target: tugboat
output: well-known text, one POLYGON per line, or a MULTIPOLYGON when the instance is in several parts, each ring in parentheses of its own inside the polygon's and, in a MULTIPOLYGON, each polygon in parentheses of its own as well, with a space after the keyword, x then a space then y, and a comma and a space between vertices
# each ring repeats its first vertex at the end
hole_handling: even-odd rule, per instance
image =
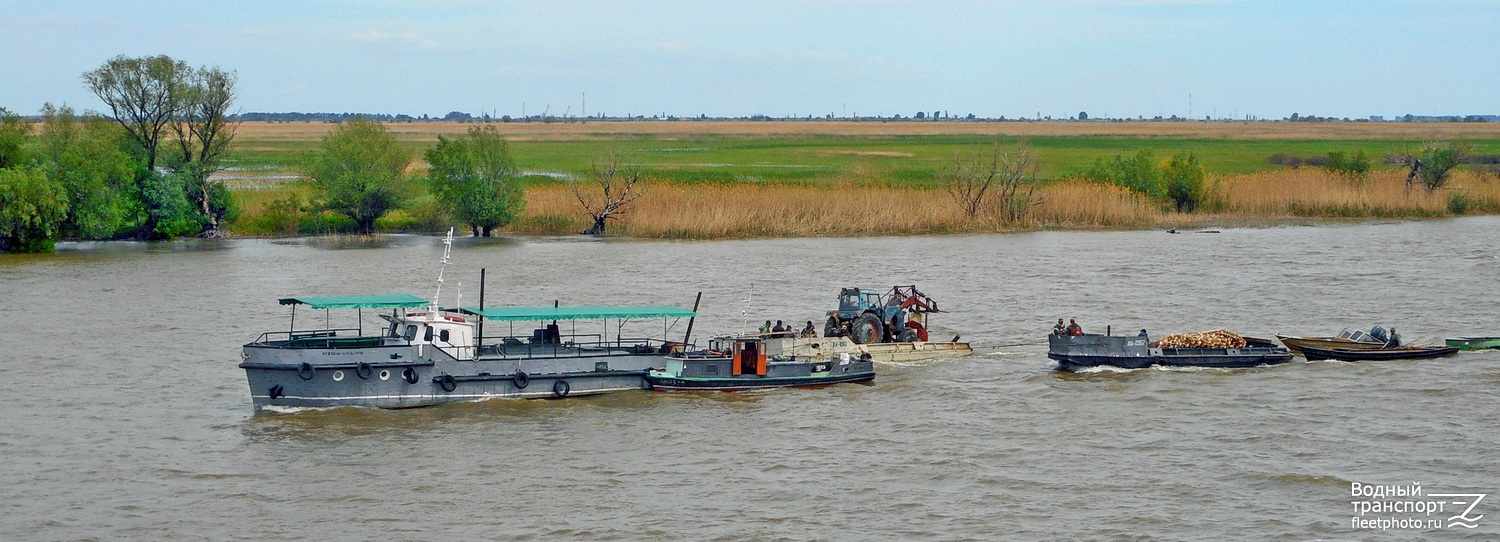
POLYGON ((843 354, 829 359, 769 358, 763 339, 756 337, 713 338, 707 351, 682 351, 668 355, 665 369, 652 369, 645 377, 652 390, 661 391, 688 391, 692 390, 733 391, 785 387, 815 387, 847 382, 868 382, 875 378, 873 362, 868 356, 858 357, 843 354))
POLYGON ((1219 348, 1176 348, 1154 346, 1148 335, 1118 336, 1094 334, 1068 335, 1054 333, 1049 335, 1049 358, 1058 361, 1061 369, 1071 371, 1101 366, 1108 366, 1131 369, 1145 368, 1155 365, 1180 367, 1242 368, 1285 363, 1293 360, 1293 355, 1284 347, 1247 346, 1219 348))
MULTIPOLYGON (((626 337, 620 334, 626 321, 647 318, 669 319, 694 317, 694 312, 672 306, 558 307, 485 307, 470 307, 450 310, 411 294, 282 298, 279 303, 292 306, 292 323, 286 331, 267 332, 242 347, 243 362, 254 408, 355 406, 401 408, 497 397, 526 398, 558 398, 646 388, 646 371, 666 367, 666 355, 683 344, 662 339, 626 337), (390 309, 392 313, 380 315, 390 325, 372 330, 362 325, 334 329, 325 316, 321 329, 297 329, 296 308, 301 305, 323 310, 356 310, 359 318, 365 309, 390 309), (511 323, 506 334, 484 336, 484 321, 511 323), (517 335, 513 322, 539 322, 527 335, 517 335), (579 321, 603 321, 580 330, 579 321), (558 322, 573 323, 565 332, 558 322)), ((442 262, 446 266, 453 238, 450 229, 442 262)), ((442 270, 437 281, 441 295, 442 270)))

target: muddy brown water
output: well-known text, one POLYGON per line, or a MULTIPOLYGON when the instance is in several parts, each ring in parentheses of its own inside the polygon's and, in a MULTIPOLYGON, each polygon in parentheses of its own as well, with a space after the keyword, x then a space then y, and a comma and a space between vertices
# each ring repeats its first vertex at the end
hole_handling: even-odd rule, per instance
POLYGON ((1394 325, 1409 340, 1500 333, 1500 217, 1434 221, 1225 230, 1220 233, 1064 232, 942 237, 669 242, 566 239, 459 240, 444 297, 462 285, 466 305, 478 301, 478 269, 488 268, 488 304, 674 304, 690 307, 695 292, 705 292, 695 335, 735 332, 767 319, 820 321, 841 286, 916 284, 949 312, 932 318, 934 339, 961 335, 979 350, 974 357, 879 367, 875 384, 734 394, 623 394, 553 401, 498 400, 401 411, 342 409, 254 413, 238 362, 240 344, 288 324, 278 296, 406 292, 430 297, 441 245, 433 236, 396 236, 373 241, 247 240, 161 244, 64 243, 55 256, 1 256, 0 397, 0 539, 709 539, 948 540, 1493 539, 1500 535, 1500 352, 1466 353, 1440 360, 1368 363, 1305 362, 1251 369, 1058 372, 1045 356, 1044 337, 1057 318, 1078 318, 1088 331, 1198 331, 1223 327, 1252 335, 1334 333, 1346 326, 1394 325), (1355 529, 1353 484, 1421 485, 1425 493, 1485 493, 1477 528, 1355 529))

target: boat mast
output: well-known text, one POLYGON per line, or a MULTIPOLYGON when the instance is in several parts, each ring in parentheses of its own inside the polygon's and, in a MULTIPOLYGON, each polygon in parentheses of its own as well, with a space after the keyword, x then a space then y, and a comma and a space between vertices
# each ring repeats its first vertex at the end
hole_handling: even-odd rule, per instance
POLYGON ((429 319, 433 318, 438 309, 438 303, 441 293, 441 288, 444 281, 443 277, 446 266, 450 261, 453 238, 453 229, 451 226, 446 236, 443 240, 444 248, 443 255, 440 260, 440 268, 438 276, 436 280, 437 284, 435 293, 432 300, 429 305, 428 310, 429 319))

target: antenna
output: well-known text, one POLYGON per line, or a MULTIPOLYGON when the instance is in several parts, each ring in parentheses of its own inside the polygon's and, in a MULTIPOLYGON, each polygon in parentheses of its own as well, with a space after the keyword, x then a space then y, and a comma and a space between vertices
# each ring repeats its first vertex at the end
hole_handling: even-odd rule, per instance
POLYGON ((441 288, 444 281, 443 275, 447 264, 450 262, 452 244, 454 239, 453 234, 453 228, 451 227, 443 240, 444 248, 443 256, 440 260, 440 267, 439 274, 436 280, 437 284, 436 290, 433 299, 430 303, 428 311, 429 315, 435 315, 438 309, 437 304, 441 294, 441 288))
POLYGON ((742 323, 741 334, 742 336, 746 334, 745 330, 748 325, 748 311, 751 301, 753 298, 754 285, 753 280, 750 283, 750 290, 746 300, 745 301, 745 306, 742 310, 742 323))

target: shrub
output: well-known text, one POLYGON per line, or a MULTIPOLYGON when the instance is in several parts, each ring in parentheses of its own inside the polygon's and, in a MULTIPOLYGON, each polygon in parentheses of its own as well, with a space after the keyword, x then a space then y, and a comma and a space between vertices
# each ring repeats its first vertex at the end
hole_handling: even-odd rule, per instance
POLYGON ((1205 170, 1192 153, 1184 152, 1175 155, 1161 167, 1161 182, 1168 198, 1179 212, 1192 212, 1205 202, 1207 194, 1205 183, 1205 170))
POLYGON ((1353 181, 1364 181, 1368 176, 1371 165, 1368 155, 1361 149, 1351 154, 1340 151, 1334 151, 1327 154, 1326 162, 1323 166, 1329 173, 1353 181))

